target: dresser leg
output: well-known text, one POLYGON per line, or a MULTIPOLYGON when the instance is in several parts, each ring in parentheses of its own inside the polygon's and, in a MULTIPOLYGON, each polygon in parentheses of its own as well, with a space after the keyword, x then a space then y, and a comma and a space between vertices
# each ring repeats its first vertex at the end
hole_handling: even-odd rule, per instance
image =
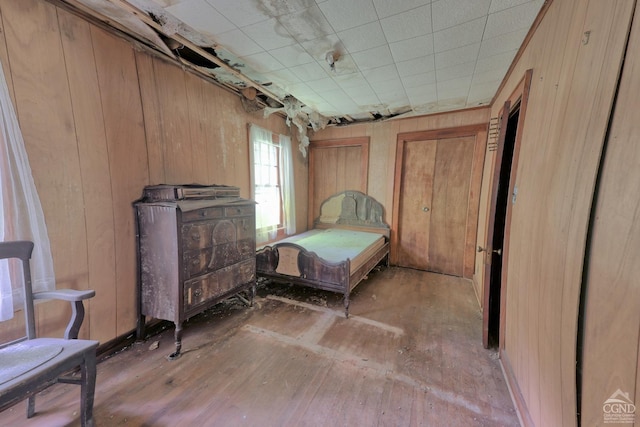
POLYGON ((139 315, 138 318, 137 322, 136 335, 136 340, 139 341, 144 341, 145 337, 145 323, 146 319, 144 315, 139 315))
POLYGON ((182 335, 182 323, 176 323, 175 331, 174 338, 175 336, 175 341, 176 349, 174 353, 170 354, 167 358, 169 360, 174 360, 180 357, 182 335))

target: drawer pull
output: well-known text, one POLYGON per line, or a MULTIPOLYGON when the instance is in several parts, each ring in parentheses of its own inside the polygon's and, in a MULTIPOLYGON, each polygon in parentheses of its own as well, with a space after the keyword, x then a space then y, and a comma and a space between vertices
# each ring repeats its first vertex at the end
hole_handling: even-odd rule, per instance
POLYGON ((201 296, 202 294, 202 290, 200 289, 195 289, 193 293, 196 298, 201 296))
POLYGON ((191 264, 194 266, 196 266, 200 264, 200 260, 196 258, 195 258, 191 260, 191 264))
POLYGON ((197 233, 193 233, 191 236, 193 241, 199 241, 200 239, 200 235, 197 233))

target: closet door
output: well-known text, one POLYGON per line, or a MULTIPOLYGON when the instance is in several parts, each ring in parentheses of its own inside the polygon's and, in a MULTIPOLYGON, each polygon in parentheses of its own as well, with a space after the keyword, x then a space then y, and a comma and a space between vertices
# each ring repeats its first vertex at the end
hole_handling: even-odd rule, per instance
POLYGON ((345 190, 356 190, 367 193, 369 137, 312 141, 309 147, 309 186, 308 227, 312 228, 314 220, 318 217, 321 203, 331 196, 345 190))
POLYGON ((404 148, 403 156, 402 181, 402 191, 400 199, 400 214, 398 232, 398 259, 397 264, 400 266, 428 270, 430 257, 428 251, 431 225, 433 184, 434 180, 437 145, 437 140, 407 142, 404 148))
POLYGON ((480 182, 474 183, 478 166, 474 160, 479 152, 478 145, 484 146, 484 141, 478 140, 482 136, 486 138, 486 125, 482 125, 480 137, 478 133, 479 127, 440 131, 418 132, 399 136, 396 169, 396 190, 397 208, 394 203, 397 235, 393 247, 392 261, 395 265, 465 277, 472 275, 474 269, 465 267, 473 264, 475 233, 477 229, 478 190, 480 182))

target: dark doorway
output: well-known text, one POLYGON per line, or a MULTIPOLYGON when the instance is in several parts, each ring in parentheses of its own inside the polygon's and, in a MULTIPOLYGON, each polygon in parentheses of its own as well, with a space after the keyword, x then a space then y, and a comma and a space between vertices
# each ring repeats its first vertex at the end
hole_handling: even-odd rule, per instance
POLYGON ((490 264, 491 271, 490 275, 488 337, 488 347, 497 347, 499 343, 500 323, 500 313, 502 265, 507 208, 509 201, 509 193, 512 164, 520 111, 520 101, 511 110, 508 117, 501 163, 495 215, 495 222, 492 239, 491 252, 486 255, 492 258, 490 264))

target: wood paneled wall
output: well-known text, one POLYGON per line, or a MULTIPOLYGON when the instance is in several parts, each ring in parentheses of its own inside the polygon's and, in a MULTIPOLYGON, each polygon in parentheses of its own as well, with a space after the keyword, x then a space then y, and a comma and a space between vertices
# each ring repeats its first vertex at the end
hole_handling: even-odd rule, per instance
MULTIPOLYGON (((237 96, 171 62, 159 58, 65 10, 42 0, 0 0, 1 27, 0 38, 0 58, 20 123, 36 186, 40 196, 50 237, 58 287, 91 288, 96 290, 96 297, 89 301, 81 336, 107 342, 134 329, 136 320, 136 265, 134 220, 132 202, 139 198, 145 185, 164 183, 213 183, 239 186, 244 197, 250 197, 247 123, 252 122, 280 134, 290 134, 283 118, 276 115, 264 120, 259 113, 245 113, 237 96)), ((37 305, 38 331, 62 335, 70 311, 65 305, 51 302, 37 305)), ((307 179, 306 160, 294 149, 298 230, 306 227, 306 195, 307 179)))
POLYGON ((588 227, 597 173, 624 50, 635 1, 562 0, 553 1, 492 107, 492 116, 496 114, 528 68, 534 69, 516 176, 517 199, 512 209, 507 276, 501 285, 506 287, 505 339, 502 344, 501 357, 525 424, 541 426, 576 426, 576 344, 579 306, 588 227))
MULTIPOLYGON (((604 402, 618 390, 628 395, 630 400, 640 407, 639 337, 640 325, 640 263, 638 259, 640 252, 640 127, 640 110, 637 105, 640 88, 640 18, 636 11, 621 79, 620 86, 604 155, 593 220, 593 230, 588 253, 586 281, 584 288, 585 297, 581 411, 583 427, 604 424, 604 402)), ((636 426, 640 421, 637 407, 635 413, 636 426)))

